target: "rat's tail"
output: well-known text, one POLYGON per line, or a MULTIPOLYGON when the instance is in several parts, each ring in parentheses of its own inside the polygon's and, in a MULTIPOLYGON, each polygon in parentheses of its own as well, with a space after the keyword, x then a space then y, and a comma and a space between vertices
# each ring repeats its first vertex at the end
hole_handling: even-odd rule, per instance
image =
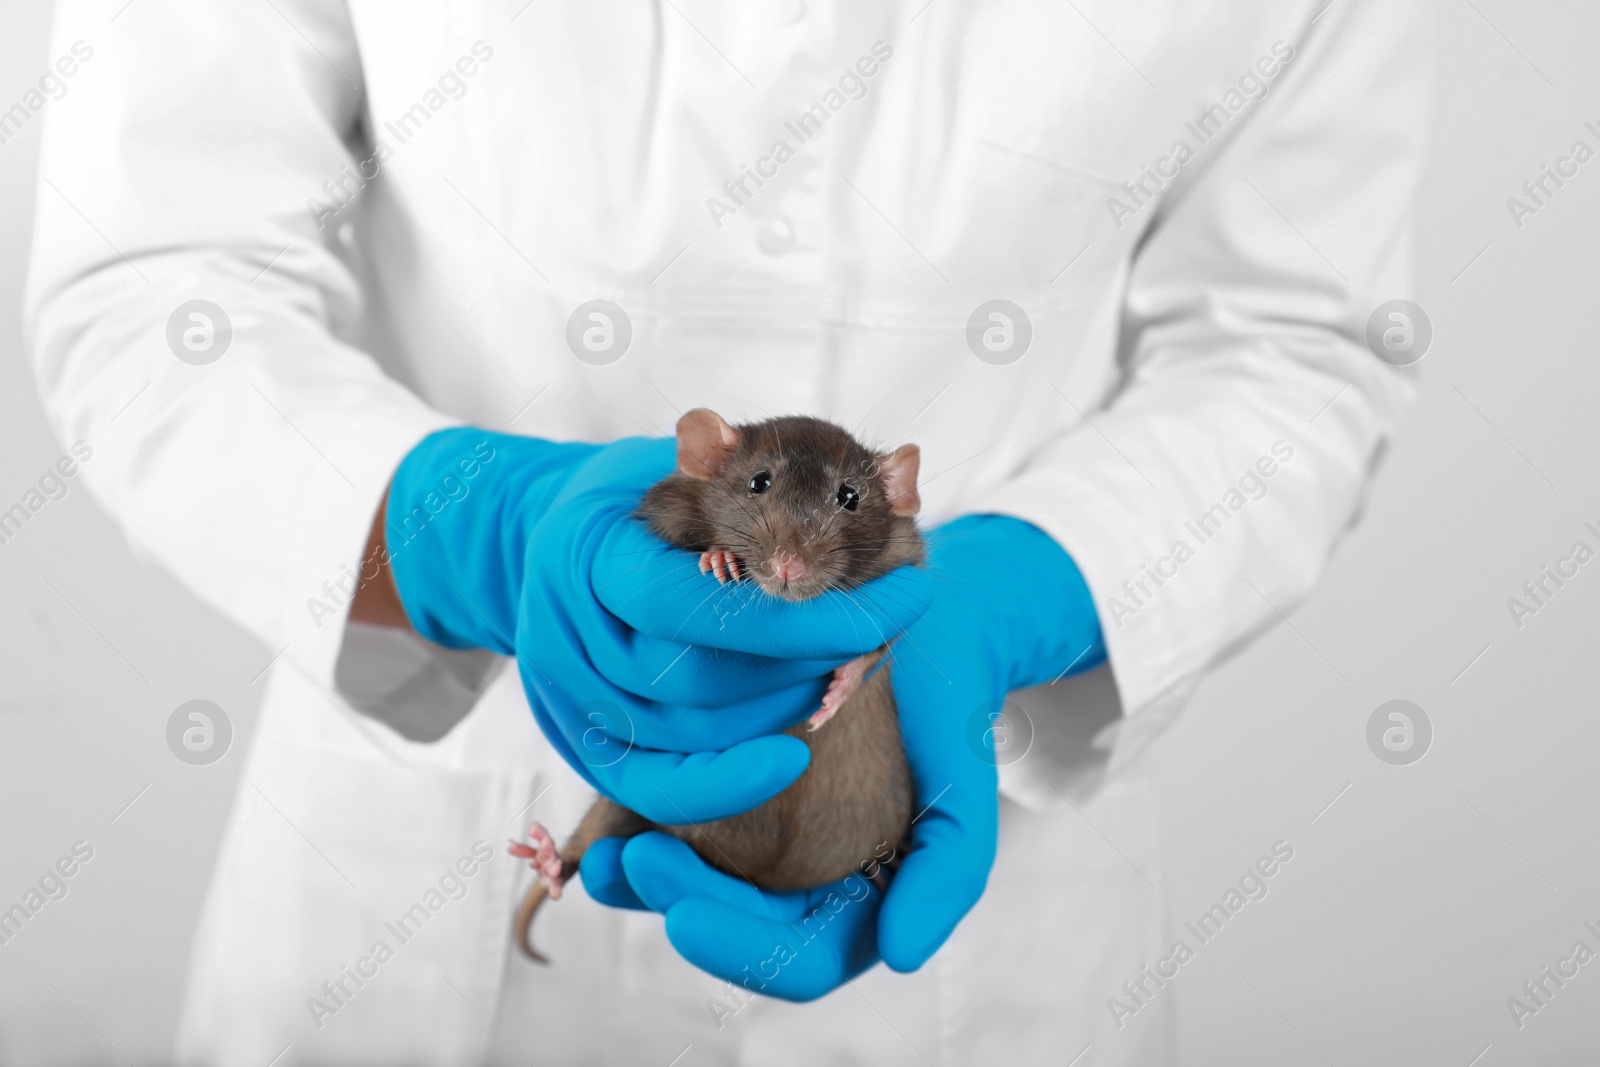
MULTIPOLYGON (((548 963, 548 959, 532 947, 530 936, 531 923, 538 909, 551 894, 549 879, 561 886, 578 874, 582 860, 592 842, 605 837, 630 837, 652 828, 655 824, 601 796, 594 803, 565 845, 555 855, 560 862, 559 871, 546 868, 544 877, 539 878, 527 891, 518 910, 514 925, 514 937, 522 951, 533 961, 548 963)), ((513 855, 534 860, 536 869, 551 861, 547 851, 552 847, 550 836, 542 826, 536 824, 528 831, 536 843, 532 846, 513 842, 509 850, 513 855)))
POLYGON ((517 943, 527 957, 537 962, 548 964, 549 960, 532 946, 530 938, 530 927, 536 913, 549 894, 549 889, 543 880, 538 880, 529 888, 520 905, 515 919, 514 936, 517 943))

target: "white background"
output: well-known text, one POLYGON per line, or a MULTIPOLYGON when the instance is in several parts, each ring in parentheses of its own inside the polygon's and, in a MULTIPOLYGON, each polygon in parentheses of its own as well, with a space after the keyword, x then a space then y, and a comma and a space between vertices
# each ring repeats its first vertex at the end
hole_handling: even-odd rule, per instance
MULTIPOLYGON (((1150 758, 1162 800, 1163 868, 1175 924, 1199 915, 1280 838, 1296 849, 1262 901, 1249 905, 1162 994, 1178 1005, 1180 1064, 1575 1064, 1600 1057, 1600 960, 1590 964, 1519 1031, 1505 1001, 1581 938, 1600 949, 1582 922, 1600 923, 1600 647, 1600 561, 1592 562, 1519 630, 1505 603, 1530 578, 1600 523, 1597 312, 1600 308, 1600 158, 1590 163, 1518 230, 1504 202, 1580 137, 1600 148, 1583 121, 1600 122, 1600 4, 1448 0, 1430 171, 1417 207, 1422 238, 1417 300, 1435 325, 1422 402, 1387 461, 1364 516, 1310 603, 1213 676, 1150 758), (1382 701, 1415 700, 1434 722, 1433 749, 1409 768, 1381 764, 1366 747, 1365 721, 1382 701)), ((132 556, 109 520, 76 484, 0 551, 0 904, 12 903, 77 839, 93 844, 94 857, 12 943, 0 948, 0 1063, 162 1063, 169 1049, 194 922, 253 721, 269 652, 132 556), (165 747, 164 722, 177 704, 201 696, 226 708, 238 736, 232 752, 210 768, 180 765, 165 747)), ((14 503, 66 449, 49 434, 21 354, 17 313, 33 204, 39 116, 0 149, 0 509, 14 503)), ((47 67, 48 4, 10 0, 0 6, 0 102, 13 103, 47 67)))

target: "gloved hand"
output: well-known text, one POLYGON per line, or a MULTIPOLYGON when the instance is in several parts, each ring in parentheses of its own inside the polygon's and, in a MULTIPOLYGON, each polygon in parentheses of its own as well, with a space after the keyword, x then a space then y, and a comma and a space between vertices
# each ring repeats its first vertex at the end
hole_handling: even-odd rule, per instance
POLYGON ((757 806, 800 776, 810 753, 798 739, 773 735, 815 711, 834 667, 883 643, 915 619, 929 598, 917 587, 887 579, 886 595, 869 600, 830 595, 804 604, 776 601, 736 611, 752 590, 710 600, 695 555, 668 547, 631 516, 646 488, 675 469, 674 441, 633 438, 604 446, 558 443, 459 426, 432 434, 406 455, 390 484, 385 517, 387 548, 400 601, 418 634, 448 648, 486 648, 516 658, 535 718, 555 749, 599 791, 656 822, 676 824, 722 818, 757 806), (662 637, 638 633, 603 607, 595 595, 602 577, 607 595, 653 618, 647 604, 660 591, 672 605, 672 625, 662 637), (704 647, 712 634, 731 652, 704 647), (748 654, 760 644, 770 655, 748 654))
MULTIPOLYGON (((938 949, 982 893, 995 853, 998 805, 990 723, 1009 692, 1089 669, 1105 660, 1103 637, 1088 587, 1069 555, 1046 534, 1026 522, 1002 516, 966 516, 928 534, 929 556, 922 577, 935 594, 929 610, 892 645, 892 680, 917 798, 912 847, 883 895, 857 875, 811 892, 766 892, 713 870, 686 846, 661 834, 603 841, 590 848, 581 868, 587 891, 601 903, 661 911, 670 941, 687 960, 719 977, 786 1000, 808 1000, 823 995, 874 962, 879 955, 895 971, 915 971, 938 949), (785 946, 791 958, 772 964, 776 946, 785 946)), ((618 610, 648 630, 659 621, 618 610)))

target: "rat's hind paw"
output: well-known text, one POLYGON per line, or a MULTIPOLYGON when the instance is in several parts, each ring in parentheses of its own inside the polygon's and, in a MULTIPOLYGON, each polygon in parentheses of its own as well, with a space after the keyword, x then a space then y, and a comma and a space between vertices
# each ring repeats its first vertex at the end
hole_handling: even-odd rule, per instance
POLYGON ((859 688, 867 675, 883 656, 880 650, 862 656, 836 669, 822 702, 822 707, 808 719, 808 732, 814 732, 824 725, 859 688))
POLYGON ((739 581, 742 571, 742 565, 736 554, 730 551, 715 548, 702 553, 700 560, 700 573, 712 572, 720 585, 726 581, 739 581))
POLYGON ((564 881, 563 863, 557 852, 553 838, 541 824, 533 822, 528 829, 529 844, 511 841, 508 850, 512 855, 530 860, 530 864, 548 888, 550 899, 559 899, 564 881))

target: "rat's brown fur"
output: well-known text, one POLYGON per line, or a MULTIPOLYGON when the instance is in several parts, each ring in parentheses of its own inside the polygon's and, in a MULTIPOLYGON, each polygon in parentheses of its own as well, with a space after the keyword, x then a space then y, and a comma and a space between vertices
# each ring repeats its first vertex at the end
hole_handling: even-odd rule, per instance
MULTIPOLYGON (((648 490, 638 511, 656 533, 677 547, 698 552, 719 548, 738 553, 748 574, 772 594, 799 601, 831 589, 846 590, 923 559, 923 545, 911 515, 916 508, 914 448, 907 489, 902 452, 878 456, 834 424, 808 417, 780 418, 732 429, 708 412, 692 412, 679 423, 680 470, 648 490), (800 552, 809 567, 804 580, 779 584, 760 564, 778 551, 800 552), (705 468, 685 451, 705 453, 707 425, 694 418, 708 416, 738 443, 715 442, 705 468), (858 489, 861 502, 853 513, 838 506, 834 497, 843 482, 858 489), (754 472, 769 471, 772 488, 757 496, 747 488, 754 472), (891 494, 885 484, 899 482, 900 490, 891 494)), ((900 852, 909 835, 914 792, 899 730, 888 664, 881 665, 821 728, 809 731, 803 722, 785 732, 807 743, 812 755, 806 771, 784 791, 750 812, 699 825, 658 825, 602 796, 559 851, 563 880, 572 876, 590 845, 602 838, 658 830, 684 840, 711 866, 764 888, 797 889, 829 883, 900 852)), ((543 961, 528 940, 529 924, 549 891, 541 880, 527 894, 517 915, 516 938, 529 957, 543 961)))

